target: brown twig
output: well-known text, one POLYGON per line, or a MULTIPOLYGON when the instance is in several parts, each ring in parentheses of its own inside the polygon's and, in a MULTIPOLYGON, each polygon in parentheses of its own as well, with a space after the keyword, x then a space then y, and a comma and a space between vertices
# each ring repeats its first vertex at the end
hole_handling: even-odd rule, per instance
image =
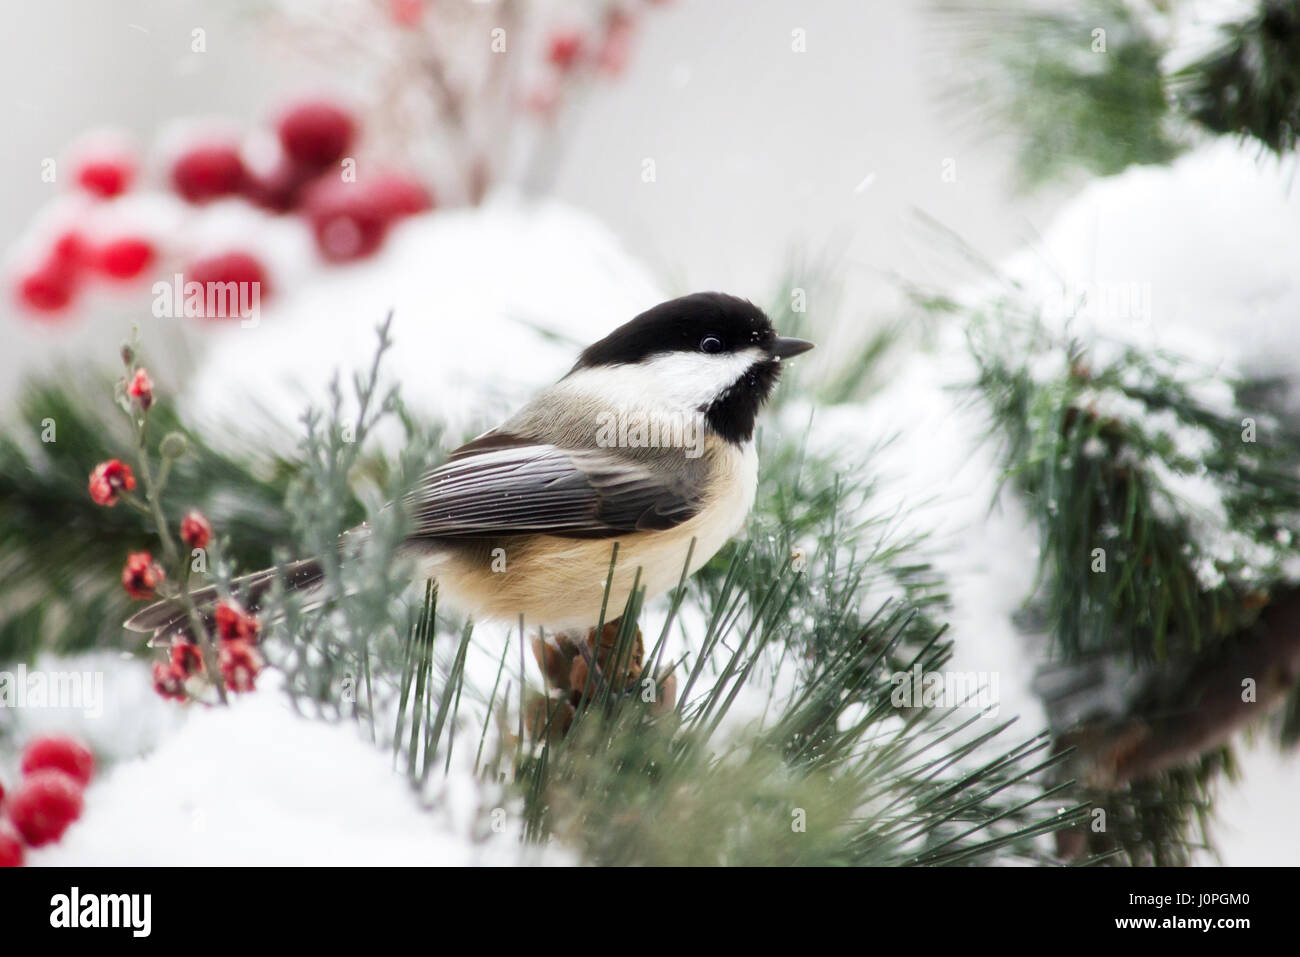
POLYGON ((1081 775, 1088 784, 1112 789, 1186 763, 1226 743, 1240 729, 1270 714, 1300 682, 1300 588, 1280 594, 1261 613, 1258 622, 1241 634, 1224 640, 1212 652, 1199 658, 1190 668, 1164 667, 1145 681, 1128 714, 1118 720, 1086 724, 1060 737, 1060 746, 1077 748, 1081 775), (1253 681, 1253 694, 1246 694, 1246 679, 1253 681))

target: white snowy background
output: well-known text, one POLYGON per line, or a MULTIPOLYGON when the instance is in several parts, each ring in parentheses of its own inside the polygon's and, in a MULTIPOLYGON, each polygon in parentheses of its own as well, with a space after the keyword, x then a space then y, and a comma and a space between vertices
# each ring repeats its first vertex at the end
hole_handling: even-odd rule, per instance
MULTIPOLYGON (((834 252, 847 284, 836 314, 809 307, 818 335, 842 342, 896 308, 895 272, 977 299, 984 289, 937 255, 911 213, 920 208, 1044 298, 1087 284, 1149 283, 1152 313, 1140 322, 1099 313, 1091 318, 1105 331, 1233 368, 1300 372, 1300 207, 1287 170, 1226 142, 1207 143, 1168 169, 1142 169, 1030 202, 1010 194, 1008 146, 960 128, 931 96, 952 67, 933 56, 923 17, 896 4, 823 3, 792 16, 788 3, 752 2, 738 18, 734 4, 683 1, 648 24, 631 71, 621 86, 595 97, 575 135, 554 199, 532 204, 503 189, 478 211, 441 211, 403 223, 374 261, 315 273, 305 234, 232 204, 211 228, 254 238, 276 268, 305 281, 266 308, 259 328, 208 331, 182 401, 221 435, 222 423, 281 422, 287 444, 306 400, 319 400, 329 375, 369 359, 375 322, 394 307, 397 349, 388 368, 415 409, 463 432, 490 424, 570 365, 576 347, 670 294, 717 287, 764 301, 800 250, 834 252), (791 26, 809 30, 806 60, 786 60, 791 26), (659 156, 660 181, 648 187, 637 179, 641 156, 659 156), (940 182, 941 161, 958 158, 958 182, 940 182)), ((480 797, 467 773, 454 774, 432 809, 421 808, 387 758, 349 727, 299 719, 270 683, 229 710, 183 710, 156 698, 141 666, 100 654, 41 667, 103 670, 108 698, 103 719, 35 709, 15 714, 19 737, 57 727, 86 737, 108 768, 87 790, 85 816, 57 846, 30 854, 35 864, 182 863, 508 863, 521 860, 515 833, 471 841, 480 797)), ((934 559, 951 584, 955 670, 999 671, 1002 715, 1020 714, 1022 734, 1040 727, 1043 714, 1028 685, 1034 665, 1010 620, 1034 578, 1037 535, 1012 497, 990 510, 998 472, 980 420, 950 389, 970 376, 960 327, 933 329, 870 401, 816 411, 811 441, 822 449, 859 448, 896 436, 870 465, 884 480, 878 507, 899 503, 908 526, 930 534, 934 559)), ((0 68, 15 99, 15 147, 0 159, 14 175, 20 158, 54 152, 83 127, 112 119, 147 132, 194 106, 260 116, 267 90, 293 87, 255 56, 254 40, 198 4, 123 3, 111 14, 88 2, 16 10, 20 31, 63 32, 69 76, 36 59, 30 43, 0 68), (170 90, 148 85, 167 38, 197 19, 222 27, 212 57, 170 90), (119 80, 90 100, 76 85, 107 69, 119 80)), ((1291 797, 1300 787, 1300 762, 1264 744, 1242 747, 1242 784, 1222 786, 1215 831, 1225 864, 1295 863, 1300 834, 1291 797)), ((53 332, 6 314, 3 388, 56 355, 110 355, 128 320, 53 332)), ((7 221, 24 222, 42 197, 18 188, 0 191, 7 221)), ((471 681, 495 669, 492 634, 480 634, 471 681)), ((566 863, 564 848, 547 848, 536 860, 566 863)), ((12 758, 0 761, 0 781, 16 780, 12 758)))

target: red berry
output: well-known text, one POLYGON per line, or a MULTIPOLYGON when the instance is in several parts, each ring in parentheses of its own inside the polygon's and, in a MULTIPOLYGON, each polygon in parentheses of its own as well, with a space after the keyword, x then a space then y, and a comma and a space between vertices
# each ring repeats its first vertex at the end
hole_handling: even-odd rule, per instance
POLYGON ((126 280, 135 278, 142 274, 155 258, 155 250, 151 243, 144 239, 136 237, 123 237, 109 241, 98 248, 96 259, 96 264, 100 272, 113 279, 126 280))
POLYGON ((222 641, 219 653, 219 660, 222 676, 229 690, 239 693, 249 692, 255 690, 255 680, 262 667, 261 661, 253 644, 241 639, 222 641))
POLYGON ((245 198, 259 207, 275 212, 287 212, 297 208, 301 201, 303 192, 307 185, 319 172, 315 169, 285 157, 268 173, 260 175, 250 173, 245 181, 242 192, 245 198))
POLYGON ((88 157, 78 163, 74 174, 77 183, 87 191, 101 198, 111 198, 126 192, 134 176, 134 166, 130 159, 124 156, 88 157))
POLYGON ((423 15, 423 0, 390 0, 388 5, 390 18, 399 26, 410 28, 418 25, 423 15))
POLYGON ((236 291, 233 297, 223 297, 217 301, 223 307, 213 315, 204 315, 207 319, 224 318, 240 318, 240 305, 252 302, 252 289, 257 289, 258 302, 271 293, 266 271, 258 259, 250 254, 238 250, 211 256, 194 261, 183 272, 186 283, 199 282, 206 291, 211 283, 223 288, 229 288, 226 284, 234 283, 236 291))
POLYGON ((372 254, 381 246, 392 215, 375 192, 358 183, 347 183, 331 177, 313 183, 305 198, 305 206, 312 224, 318 248, 324 258, 331 262, 345 262, 363 258, 372 254))
POLYGON ((0 867, 21 867, 24 862, 24 850, 21 837, 11 824, 4 820, 0 820, 0 867))
POLYGON ((43 259, 32 269, 17 276, 15 282, 15 293, 20 305, 30 311, 50 314, 63 311, 73 302, 80 287, 82 269, 91 259, 90 247, 83 236, 75 230, 69 229, 58 236, 43 259))
POLYGON ((607 15, 604 34, 597 55, 597 64, 602 73, 613 76, 621 74, 625 69, 631 54, 632 37, 636 22, 630 14, 617 8, 612 8, 607 15))
POLYGON ((559 87, 553 83, 545 83, 532 89, 524 99, 523 105, 531 112, 545 118, 551 117, 560 103, 559 87))
POLYGON ((204 669, 202 654, 197 644, 179 637, 173 641, 170 656, 171 670, 179 673, 183 676, 202 673, 204 669))
POLYGON ((131 491, 135 488, 136 482, 130 466, 116 459, 112 459, 97 465, 90 475, 89 484, 89 491, 93 501, 98 505, 111 506, 116 505, 120 491, 131 491))
POLYGON ((187 696, 184 683, 186 676, 180 665, 174 662, 156 662, 153 667, 153 680, 155 691, 164 698, 176 700, 185 700, 187 696))
POLYGON ((363 258, 375 252, 382 244, 389 226, 394 219, 433 209, 435 202, 432 192, 413 177, 391 172, 381 172, 357 182, 347 182, 331 177, 321 178, 306 192, 304 205, 313 227, 318 247, 325 259, 332 262, 345 262, 363 258))
POLYGON ((149 599, 154 597, 157 586, 165 577, 164 571, 153 559, 148 551, 129 553, 122 575, 122 582, 125 589, 132 598, 141 599, 149 599))
POLYGON ((82 743, 69 737, 50 736, 33 739, 23 751, 21 768, 24 776, 39 770, 50 769, 62 771, 84 786, 89 783, 94 772, 95 760, 92 752, 82 743))
POLYGON ((278 124, 278 134, 285 153, 291 158, 316 170, 324 168, 342 157, 352 142, 356 129, 354 120, 348 112, 330 102, 319 100, 297 103, 283 113, 278 124))
POLYGON ((58 840, 70 825, 81 816, 84 805, 81 787, 76 780, 60 770, 41 769, 27 776, 9 804, 9 816, 29 846, 37 847, 58 840))
POLYGON ((247 174, 238 148, 230 144, 208 144, 193 147, 180 155, 173 164, 171 171, 171 180, 177 191, 184 199, 192 203, 203 203, 221 197, 237 194, 243 188, 247 174))
POLYGON ((85 237, 75 230, 69 230, 59 235, 54 242, 48 262, 53 266, 73 272, 77 271, 89 263, 92 257, 90 246, 85 237))
POLYGON ((212 536, 212 528, 206 517, 196 510, 192 510, 184 516, 180 526, 180 536, 183 542, 190 548, 205 548, 212 536))
POLYGON ((19 303, 29 311, 48 314, 62 311, 71 303, 75 295, 77 286, 73 272, 59 266, 55 261, 49 261, 28 272, 18 276, 16 280, 15 293, 19 303))
POLYGON ((224 642, 235 641, 257 641, 261 626, 256 617, 246 612, 239 605, 232 601, 222 601, 217 606, 214 613, 214 619, 220 639, 224 642))
POLYGON ((585 51, 586 42, 584 34, 578 30, 562 30, 552 33, 548 42, 548 60, 562 71, 566 72, 573 68, 582 57, 585 51))
POLYGON ((127 394, 139 401, 141 407, 146 410, 153 404, 153 383, 144 368, 138 368, 127 387, 127 394))
POLYGON ((424 212, 434 208, 435 200, 431 191, 415 178, 398 173, 384 172, 367 180, 362 188, 382 215, 390 219, 424 212))

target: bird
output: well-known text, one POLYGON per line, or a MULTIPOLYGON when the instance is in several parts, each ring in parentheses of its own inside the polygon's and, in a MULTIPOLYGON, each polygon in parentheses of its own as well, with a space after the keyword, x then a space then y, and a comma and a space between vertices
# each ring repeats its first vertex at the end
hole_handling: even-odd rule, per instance
MULTIPOLYGON (((435 581, 439 597, 474 620, 522 621, 554 631, 594 628, 604 609, 622 609, 635 588, 651 600, 703 566, 743 525, 755 499, 759 471, 754 440, 757 416, 778 382, 785 361, 814 347, 812 342, 778 335, 766 313, 746 299, 719 292, 700 292, 663 302, 646 310, 583 350, 570 371, 503 423, 454 450, 443 463, 426 472, 402 501, 411 523, 399 552, 413 560, 417 577, 435 581)), ((309 558, 237 578, 233 584, 247 611, 256 611, 277 579, 289 590, 321 590, 325 576, 320 559, 309 558)), ((191 621, 177 601, 159 601, 128 618, 124 627, 162 639, 187 633, 191 621)), ((190 593, 201 613, 210 618, 220 596, 214 586, 190 593)), ((365 526, 341 536, 340 543, 365 539, 365 526)))

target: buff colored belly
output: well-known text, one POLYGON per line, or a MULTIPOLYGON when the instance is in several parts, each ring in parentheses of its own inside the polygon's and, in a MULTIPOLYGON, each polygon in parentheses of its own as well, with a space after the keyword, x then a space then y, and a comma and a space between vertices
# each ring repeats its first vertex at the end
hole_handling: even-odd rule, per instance
POLYGON ((569 539, 536 537, 504 539, 492 547, 452 551, 429 561, 422 570, 437 580, 441 597, 476 620, 495 619, 514 622, 523 614, 526 627, 542 626, 552 630, 593 627, 599 618, 614 542, 619 546, 605 620, 621 615, 640 570, 639 585, 650 599, 677 585, 690 552, 690 574, 707 562, 742 525, 753 503, 756 485, 756 457, 751 444, 743 450, 727 447, 720 450, 717 492, 696 516, 671 531, 641 532, 614 539, 569 539))

